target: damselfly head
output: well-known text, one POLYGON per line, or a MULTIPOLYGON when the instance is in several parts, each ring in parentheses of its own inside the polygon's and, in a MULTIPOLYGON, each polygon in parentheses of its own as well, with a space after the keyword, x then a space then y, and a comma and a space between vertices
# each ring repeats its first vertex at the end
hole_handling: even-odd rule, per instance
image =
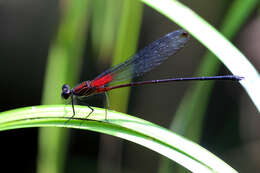
POLYGON ((62 98, 67 99, 71 96, 71 91, 69 85, 65 84, 62 86, 62 91, 61 96, 62 98))

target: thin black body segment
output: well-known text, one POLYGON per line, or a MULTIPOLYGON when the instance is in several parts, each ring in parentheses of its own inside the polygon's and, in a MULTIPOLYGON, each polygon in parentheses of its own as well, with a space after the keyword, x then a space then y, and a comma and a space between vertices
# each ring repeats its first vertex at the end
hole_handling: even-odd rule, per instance
POLYGON ((218 80, 222 80, 220 81, 227 80, 238 81, 243 79, 243 77, 230 75, 225 75, 227 76, 218 76, 200 77, 196 77, 178 78, 172 78, 168 79, 154 80, 147 81, 135 82, 119 85, 116 86, 106 87, 107 91, 113 90, 114 89, 126 87, 130 87, 142 85, 153 84, 157 84, 173 82, 182 81, 192 81, 197 80, 201 81, 218 80))

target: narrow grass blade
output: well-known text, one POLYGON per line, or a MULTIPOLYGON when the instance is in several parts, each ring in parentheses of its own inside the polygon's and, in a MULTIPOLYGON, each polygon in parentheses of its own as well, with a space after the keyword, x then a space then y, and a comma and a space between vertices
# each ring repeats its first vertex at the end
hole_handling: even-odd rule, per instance
MULTIPOLYGON (((116 65, 124 61, 136 52, 137 45, 138 41, 140 28, 141 24, 143 3, 135 0, 126 0, 122 1, 115 2, 118 4, 120 2, 122 6, 121 9, 122 9, 120 17, 114 54, 112 62, 112 65, 116 65)), ((102 136, 101 139, 99 159, 100 160, 99 165, 99 172, 106 172, 113 167, 114 172, 122 172, 121 170, 122 142, 118 140, 114 141, 113 138, 109 138, 102 136), (115 163, 108 164, 111 162, 108 158, 116 158, 115 163), (108 143, 111 143, 111 139, 114 146, 109 146, 108 143), (117 152, 110 152, 111 150, 117 152)), ((127 112, 128 106, 128 100, 130 93, 131 88, 127 87, 129 88, 120 89, 114 92, 113 91, 109 92, 109 98, 110 108, 122 112, 127 112)))
POLYGON ((205 173, 220 172, 229 172, 235 173, 236 171, 217 157, 198 145, 164 128, 144 120, 114 111, 108 111, 108 121, 105 120, 105 109, 96 108, 87 121, 82 119, 82 118, 86 117, 90 111, 88 107, 80 106, 75 106, 76 110, 76 114, 75 118, 65 124, 72 115, 72 110, 71 106, 57 105, 53 105, 51 106, 38 106, 22 108, 0 113, 0 131, 20 128, 35 127, 61 127, 74 128, 99 132, 122 138, 141 145, 157 152, 180 164, 193 172, 205 173))
MULTIPOLYGON (((44 84, 42 104, 56 104, 63 103, 60 94, 62 85, 66 83, 71 84, 75 84, 78 76, 81 63, 83 50, 86 38, 85 36, 87 31, 89 0, 68 0, 62 11, 64 12, 61 18, 60 25, 56 36, 50 47, 44 84)), ((41 128, 39 131, 39 142, 37 168, 37 173, 59 173, 64 172, 68 139, 67 130, 59 128, 41 128)))
MULTIPOLYGON (((120 63, 124 61, 136 52, 137 45, 141 23, 143 5, 139 1, 125 0, 123 4, 122 11, 122 16, 120 20, 120 23, 116 45, 114 54, 113 63, 111 64, 115 65, 120 63)), ((127 111, 128 106, 128 97, 130 93, 131 88, 127 86, 127 88, 118 89, 118 90, 114 92, 114 91, 109 92, 110 100, 112 108, 119 111, 123 112, 127 111)))
POLYGON ((167 0, 141 0, 146 4, 155 9, 184 28, 197 39, 203 44, 218 57, 233 74, 246 78, 240 82, 246 91, 258 110, 260 111, 260 92, 254 88, 260 88, 260 78, 259 74, 252 64, 248 61, 246 57, 235 47, 222 35, 213 27, 190 9, 177 1, 167 0))

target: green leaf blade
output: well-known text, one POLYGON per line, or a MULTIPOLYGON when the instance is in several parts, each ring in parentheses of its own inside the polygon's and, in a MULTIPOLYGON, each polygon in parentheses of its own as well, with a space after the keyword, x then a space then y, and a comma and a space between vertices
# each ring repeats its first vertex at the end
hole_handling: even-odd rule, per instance
POLYGON ((177 1, 167 0, 141 0, 145 3, 158 11, 185 29, 198 40, 222 61, 225 66, 234 74, 246 78, 240 82, 248 94, 258 110, 260 112, 260 102, 259 91, 255 90, 255 88, 260 88, 260 76, 258 72, 255 68, 239 50, 234 46, 222 35, 212 26, 206 21, 187 7, 177 1))
POLYGON ((105 120, 105 109, 95 108, 95 110, 90 116, 88 120, 82 120, 87 116, 90 111, 88 107, 80 106, 75 106, 76 110, 76 114, 75 119, 73 119, 68 122, 67 121, 73 114, 71 106, 57 105, 53 105, 51 106, 38 106, 16 109, 16 110, 4 112, 0 114, 0 131, 28 127, 61 127, 74 128, 95 131, 119 137, 141 145, 157 152, 175 161, 193 172, 237 172, 221 160, 203 148, 196 144, 166 129, 144 120, 121 113, 108 110, 108 120, 105 120))

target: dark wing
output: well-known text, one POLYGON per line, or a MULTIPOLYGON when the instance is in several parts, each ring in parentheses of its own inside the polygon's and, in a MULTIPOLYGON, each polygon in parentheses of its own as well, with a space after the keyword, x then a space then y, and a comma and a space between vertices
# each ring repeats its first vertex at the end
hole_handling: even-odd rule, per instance
POLYGON ((121 81, 140 76, 149 71, 155 67, 159 65, 170 56, 174 54, 183 47, 188 40, 189 36, 187 32, 183 30, 176 30, 166 35, 155 41, 124 62, 109 69, 102 73, 98 76, 92 81, 91 85, 97 87, 102 86, 109 83, 121 81))

